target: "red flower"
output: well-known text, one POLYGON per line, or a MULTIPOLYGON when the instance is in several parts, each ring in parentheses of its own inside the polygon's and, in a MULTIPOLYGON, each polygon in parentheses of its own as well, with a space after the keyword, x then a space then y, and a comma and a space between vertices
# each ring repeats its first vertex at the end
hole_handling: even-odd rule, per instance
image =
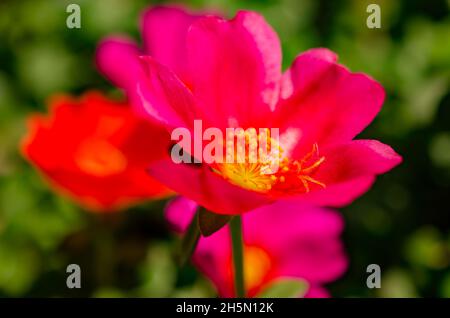
POLYGON ((22 151, 25 157, 47 177, 55 188, 73 198, 82 205, 94 210, 111 211, 141 200, 157 198, 169 194, 169 190, 149 176, 145 170, 149 163, 162 157, 168 148, 168 136, 166 132, 137 117, 127 104, 109 100, 98 92, 91 92, 84 95, 78 100, 68 96, 55 96, 50 100, 50 116, 34 115, 29 118, 29 131, 22 144, 22 151))

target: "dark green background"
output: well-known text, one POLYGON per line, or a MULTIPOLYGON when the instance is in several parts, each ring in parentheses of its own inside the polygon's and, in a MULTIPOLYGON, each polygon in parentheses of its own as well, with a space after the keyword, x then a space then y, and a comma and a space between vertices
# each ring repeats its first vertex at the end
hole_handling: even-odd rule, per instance
MULTIPOLYGON (((340 61, 352 70, 370 74, 382 83, 388 94, 383 110, 361 137, 378 139, 393 146, 404 158, 404 163, 393 171, 380 177, 373 188, 349 207, 341 209, 347 222, 344 238, 351 264, 347 274, 329 287, 333 295, 343 297, 450 296, 450 210, 448 202, 450 198, 450 34, 449 0, 364 1, 296 0, 272 1, 267 0, 213 1, 192 0, 187 2, 195 8, 215 8, 231 16, 239 9, 253 9, 261 12, 277 31, 282 41, 285 68, 300 51, 323 45, 339 53, 340 61), (367 264, 378 263, 382 270, 382 289, 370 290, 365 286, 367 264), (374 31, 366 27, 366 8, 369 3, 381 4, 382 28, 374 31)), ((99 39, 110 33, 127 33, 138 39, 137 17, 141 9, 154 2, 123 0, 82 0, 74 1, 52 0, 1 0, 0 5, 0 296, 127 296, 150 297, 215 295, 211 286, 191 268, 177 269, 172 256, 175 239, 168 230, 162 217, 163 202, 142 205, 124 213, 108 216, 93 215, 51 192, 38 175, 18 154, 18 142, 25 132, 24 119, 31 111, 45 111, 45 98, 56 92, 80 93, 87 89, 96 88, 115 94, 114 88, 97 73, 93 64, 93 53, 99 39), (82 290, 68 290, 65 285, 67 264, 74 262, 82 266, 82 290), (66 29, 66 5, 77 2, 81 7, 82 29, 66 29)))

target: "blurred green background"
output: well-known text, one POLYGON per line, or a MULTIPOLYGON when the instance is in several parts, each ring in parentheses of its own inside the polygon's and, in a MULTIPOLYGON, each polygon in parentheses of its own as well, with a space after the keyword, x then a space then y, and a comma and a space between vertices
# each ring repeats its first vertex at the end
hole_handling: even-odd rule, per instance
MULTIPOLYGON (((339 53, 340 61, 353 70, 368 73, 380 81, 387 90, 388 98, 380 115, 361 137, 378 139, 393 146, 404 158, 404 163, 393 171, 380 177, 370 192, 342 211, 346 220, 344 239, 350 260, 350 267, 346 275, 338 281, 327 286, 335 297, 450 297, 450 91, 450 0, 426 0, 381 1, 347 0, 340 1, 318 0, 244 0, 234 1, 192 0, 187 2, 193 8, 218 10, 231 17, 239 9, 252 9, 261 12, 277 31, 282 41, 285 68, 299 52, 312 47, 325 46, 339 53), (366 266, 372 263, 380 264, 382 271, 382 289, 370 290, 366 287, 366 266), (382 29, 366 28, 366 7, 370 2, 381 5, 382 29)), ((144 204, 123 213, 104 216, 87 213, 72 203, 52 193, 38 175, 18 154, 18 142, 25 132, 24 118, 32 111, 44 111, 46 96, 61 91, 77 94, 91 87, 114 93, 114 88, 95 71, 93 56, 97 41, 109 33, 127 33, 139 39, 137 20, 140 10, 156 2, 141 0, 1 0, 0 5, 0 297, 21 296, 117 296, 132 297, 215 296, 212 287, 191 267, 177 269, 172 256, 172 248, 176 242, 163 220, 162 211, 165 202, 144 204), (69 290, 66 286, 66 266, 71 263, 80 264, 82 271, 82 289, 69 290), (66 7, 70 2, 81 5, 81 29, 66 29, 66 7)))

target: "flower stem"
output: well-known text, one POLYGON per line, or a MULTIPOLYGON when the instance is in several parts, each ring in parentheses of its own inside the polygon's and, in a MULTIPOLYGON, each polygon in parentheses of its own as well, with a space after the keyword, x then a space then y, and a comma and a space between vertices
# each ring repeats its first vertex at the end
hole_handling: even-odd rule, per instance
POLYGON ((192 255, 195 249, 197 244, 200 237, 200 232, 198 224, 198 219, 199 213, 196 213, 187 230, 182 240, 179 248, 179 252, 178 259, 180 266, 184 266, 188 261, 192 255))
POLYGON ((243 262, 243 249, 242 226, 242 221, 240 216, 234 216, 230 222, 230 227, 232 243, 232 252, 234 268, 234 280, 236 293, 237 297, 241 298, 245 297, 244 277, 243 262))

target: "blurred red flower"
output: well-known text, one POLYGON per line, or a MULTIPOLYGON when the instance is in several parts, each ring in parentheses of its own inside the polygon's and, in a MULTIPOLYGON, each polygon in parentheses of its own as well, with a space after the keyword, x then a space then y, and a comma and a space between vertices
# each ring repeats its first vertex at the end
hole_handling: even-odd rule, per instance
POLYGON ((141 200, 158 198, 168 195, 170 191, 147 174, 146 168, 150 162, 160 159, 169 147, 169 137, 165 131, 136 116, 127 104, 110 100, 98 92, 88 92, 79 99, 64 95, 53 96, 50 101, 50 116, 32 115, 28 120, 28 133, 22 143, 22 153, 51 183, 57 191, 66 194, 82 205, 91 210, 107 212, 113 211, 141 200))

